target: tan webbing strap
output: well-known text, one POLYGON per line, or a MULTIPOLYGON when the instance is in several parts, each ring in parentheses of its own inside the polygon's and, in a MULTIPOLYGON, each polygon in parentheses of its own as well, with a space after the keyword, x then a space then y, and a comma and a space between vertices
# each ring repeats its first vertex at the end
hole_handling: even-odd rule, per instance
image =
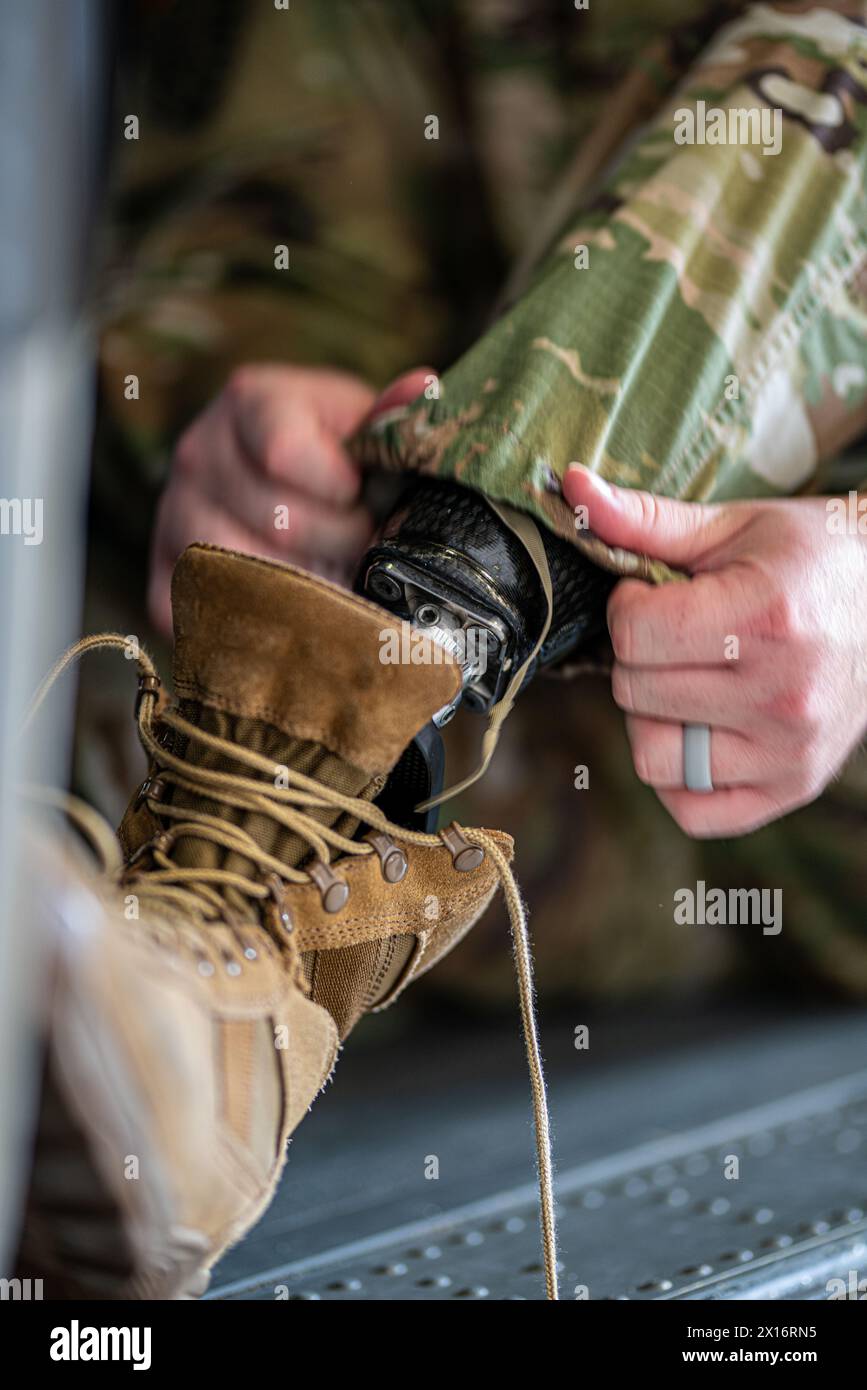
POLYGON ((540 651, 549 631, 553 615, 553 593, 549 567, 538 525, 531 517, 508 506, 486 499, 488 504, 524 546, 538 574, 547 604, 547 615, 538 639, 528 657, 511 678, 503 695, 490 712, 488 726, 482 739, 482 759, 476 770, 456 785, 414 807, 417 813, 434 808, 475 784, 487 771, 498 743, 503 723, 509 714, 528 670, 540 651))

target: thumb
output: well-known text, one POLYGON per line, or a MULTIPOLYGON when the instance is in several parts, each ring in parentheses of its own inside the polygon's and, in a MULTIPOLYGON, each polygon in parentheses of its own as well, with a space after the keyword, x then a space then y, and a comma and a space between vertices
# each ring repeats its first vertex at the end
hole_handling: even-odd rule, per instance
POLYGON ((635 489, 615 486, 604 481, 584 466, 571 464, 564 475, 562 489, 567 502, 573 509, 586 508, 585 522, 587 529, 607 544, 694 569, 699 558, 727 537, 732 529, 726 518, 727 508, 680 501, 635 489))
POLYGON ((437 378, 438 374, 433 367, 419 366, 402 374, 390 383, 377 398, 362 424, 370 424, 386 413, 410 403, 423 392, 432 380, 437 378))

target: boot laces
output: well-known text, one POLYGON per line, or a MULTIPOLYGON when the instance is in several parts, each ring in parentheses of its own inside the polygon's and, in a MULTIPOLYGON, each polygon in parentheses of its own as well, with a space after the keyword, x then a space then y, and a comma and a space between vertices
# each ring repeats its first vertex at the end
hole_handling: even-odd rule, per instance
MULTIPOLYGON (((139 690, 136 711, 139 738, 161 781, 227 806, 268 816, 306 842, 320 863, 329 866, 332 851, 342 855, 365 856, 376 852, 371 844, 350 839, 310 815, 316 809, 342 810, 368 826, 413 846, 442 847, 443 837, 406 829, 389 821, 372 802, 349 796, 241 746, 204 731, 167 707, 158 711, 160 680, 151 658, 140 648, 137 655, 139 690), (253 777, 202 767, 175 756, 164 743, 166 730, 195 741, 261 775, 253 777)), ((144 798, 155 817, 170 822, 136 851, 126 867, 118 866, 117 838, 86 804, 69 797, 66 809, 99 852, 106 870, 127 889, 131 886, 155 908, 171 908, 199 922, 244 929, 228 912, 224 895, 230 889, 260 908, 262 923, 279 939, 279 925, 287 930, 286 914, 281 911, 283 885, 311 883, 311 875, 266 852, 244 828, 217 815, 164 803, 145 791, 144 798), (182 867, 168 853, 183 838, 204 839, 246 858, 258 871, 257 878, 217 867, 182 867)), ((489 854, 498 874, 509 914, 524 1042, 530 1078, 536 1144, 540 1218, 547 1299, 559 1299, 550 1120, 535 1010, 532 956, 526 909, 510 864, 496 839, 484 830, 460 827, 463 837, 489 854)), ((129 651, 129 638, 114 632, 86 637, 69 648, 44 679, 31 702, 25 728, 62 672, 85 653, 105 647, 129 651)))

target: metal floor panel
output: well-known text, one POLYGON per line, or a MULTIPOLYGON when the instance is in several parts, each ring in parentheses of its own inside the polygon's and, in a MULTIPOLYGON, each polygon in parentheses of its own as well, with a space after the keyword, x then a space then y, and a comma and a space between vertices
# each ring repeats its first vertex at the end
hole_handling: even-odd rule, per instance
MULTIPOLYGON (((867 1071, 853 1070, 867 1055, 864 1014, 783 1014, 766 1006, 753 1013, 706 1010, 691 1017, 654 1021, 653 1046, 647 1042, 648 1017, 594 1023, 595 1057, 574 1052, 572 1021, 562 1020, 546 1034, 557 1159, 562 1298, 585 1285, 590 1299, 822 1298, 829 1278, 867 1272, 867 1071), (735 1155, 740 1177, 727 1180, 723 1167, 735 1155)), ((543 1291, 526 1083, 515 1038, 497 1026, 447 1034, 437 1022, 421 1040, 441 1039, 425 1059, 413 1052, 419 1038, 387 1043, 356 1059, 343 1106, 337 1085, 316 1104, 331 1112, 317 1131, 315 1108, 293 1145, 282 1188, 264 1222, 217 1269, 209 1298, 370 1300, 540 1299, 543 1291), (423 1160, 435 1153, 441 1162, 440 1181, 425 1181, 423 1160), (456 1079, 451 1067, 463 1056, 463 1075, 456 1079)))

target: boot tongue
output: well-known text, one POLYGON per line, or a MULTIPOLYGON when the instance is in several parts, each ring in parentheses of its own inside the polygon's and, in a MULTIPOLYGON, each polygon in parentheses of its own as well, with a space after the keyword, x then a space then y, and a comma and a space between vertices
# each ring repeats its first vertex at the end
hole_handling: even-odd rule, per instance
MULTIPOLYGON (((458 690, 458 668, 436 651, 436 660, 416 664, 383 662, 383 632, 391 630, 394 620, 381 609, 331 584, 289 566, 195 544, 181 556, 174 573, 172 591, 175 634, 174 687, 182 716, 208 733, 262 755, 346 795, 373 799, 411 739, 458 690)), ((194 808, 238 822, 266 851, 297 867, 310 852, 308 843, 267 816, 241 811, 176 788, 173 804, 194 808)), ((250 862, 203 839, 183 838, 174 850, 175 861, 187 867, 221 866, 247 875, 250 862)), ((190 738, 183 756, 188 763, 249 776, 253 774, 230 758, 190 738)), ((358 822, 337 808, 309 812, 317 820, 351 836, 358 822)))

